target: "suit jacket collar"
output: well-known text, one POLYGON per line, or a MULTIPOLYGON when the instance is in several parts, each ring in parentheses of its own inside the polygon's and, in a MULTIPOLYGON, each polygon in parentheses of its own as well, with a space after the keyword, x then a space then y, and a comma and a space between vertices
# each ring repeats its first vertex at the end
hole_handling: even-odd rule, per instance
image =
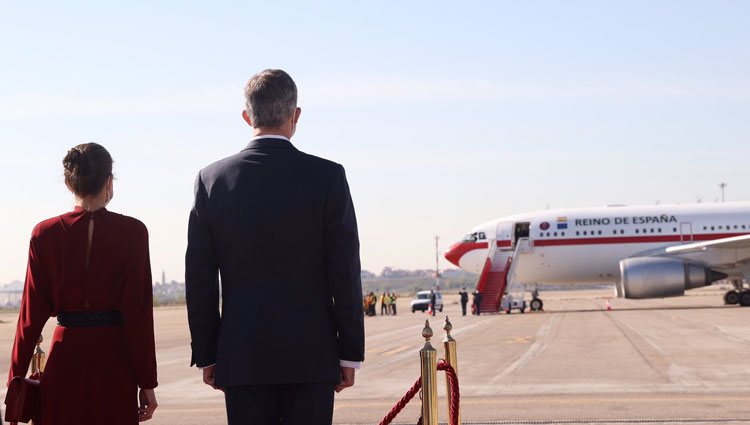
POLYGON ((274 149, 278 149, 297 150, 290 141, 282 139, 276 138, 267 138, 261 137, 252 140, 243 150, 252 150, 272 148, 274 149))

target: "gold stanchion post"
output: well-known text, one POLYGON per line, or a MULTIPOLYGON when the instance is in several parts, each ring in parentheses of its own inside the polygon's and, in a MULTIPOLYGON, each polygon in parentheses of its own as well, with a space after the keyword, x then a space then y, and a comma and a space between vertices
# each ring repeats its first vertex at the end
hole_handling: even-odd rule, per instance
POLYGON ((426 319, 422 335, 425 339, 425 345, 420 351, 421 378, 422 384, 422 411, 423 425, 438 425, 437 404, 437 350, 430 345, 430 340, 433 335, 433 332, 429 325, 429 321, 426 319))
MULTIPOLYGON (((457 376, 458 374, 457 348, 455 339, 451 335, 452 325, 447 316, 446 316, 443 329, 446 331, 446 336, 443 341, 444 349, 444 357, 446 362, 453 368, 457 376)), ((446 373, 446 383, 448 407, 448 416, 450 419, 450 406, 452 401, 452 397, 448 378, 446 373)), ((460 412, 459 412, 457 425, 461 424, 460 412)))
POLYGON ((40 335, 39 340, 38 338, 37 346, 34 353, 32 357, 31 366, 31 370, 32 374, 38 372, 43 372, 45 366, 46 358, 46 353, 42 350, 41 345, 43 341, 43 337, 40 335))

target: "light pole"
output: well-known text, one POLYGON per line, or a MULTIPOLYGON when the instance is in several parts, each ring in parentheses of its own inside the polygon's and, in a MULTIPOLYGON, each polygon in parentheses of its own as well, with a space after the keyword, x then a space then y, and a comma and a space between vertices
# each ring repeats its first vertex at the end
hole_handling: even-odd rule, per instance
POLYGON ((721 189, 721 198, 722 202, 725 202, 725 188, 727 187, 727 183, 722 182, 722 183, 718 184, 721 189))
POLYGON ((435 236, 435 256, 436 266, 435 270, 436 286, 436 290, 439 290, 439 280, 440 276, 439 269, 439 236, 435 236))

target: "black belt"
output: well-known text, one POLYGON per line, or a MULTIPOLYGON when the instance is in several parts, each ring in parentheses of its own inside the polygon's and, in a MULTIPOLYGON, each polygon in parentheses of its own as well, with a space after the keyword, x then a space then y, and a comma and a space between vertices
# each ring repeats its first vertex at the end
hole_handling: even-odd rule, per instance
POLYGON ((57 314, 57 325, 65 327, 106 327, 121 326, 123 322, 122 314, 118 311, 107 311, 105 312, 62 312, 57 314))

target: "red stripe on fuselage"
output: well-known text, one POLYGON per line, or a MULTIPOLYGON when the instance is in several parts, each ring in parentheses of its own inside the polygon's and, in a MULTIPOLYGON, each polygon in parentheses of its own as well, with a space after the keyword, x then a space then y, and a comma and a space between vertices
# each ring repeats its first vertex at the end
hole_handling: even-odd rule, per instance
POLYGON ((672 235, 634 236, 591 237, 587 238, 546 239, 534 239, 534 246, 564 246, 583 245, 606 244, 622 244, 645 243, 656 243, 681 242, 686 243, 707 241, 745 235, 748 233, 732 233, 730 234, 697 234, 692 236, 692 241, 688 236, 672 235))

